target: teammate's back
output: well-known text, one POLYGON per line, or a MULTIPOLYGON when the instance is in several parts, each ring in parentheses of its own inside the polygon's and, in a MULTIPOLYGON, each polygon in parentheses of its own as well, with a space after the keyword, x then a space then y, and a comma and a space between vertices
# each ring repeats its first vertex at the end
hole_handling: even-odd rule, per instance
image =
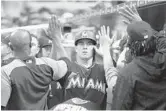
POLYGON ((2 67, 1 74, 1 108, 5 109, 5 108, 13 110, 42 110, 47 109, 47 98, 49 90, 49 85, 52 80, 57 80, 61 78, 66 74, 67 70, 67 66, 65 62, 61 60, 62 61, 56 61, 52 59, 44 57, 40 58, 35 58, 30 56, 31 52, 31 46, 32 46, 31 42, 32 40, 31 35, 28 31, 21 29, 19 29, 15 31, 10 35, 10 46, 13 52, 14 57, 15 59, 9 64, 2 67))
MULTIPOLYGON (((7 87, 7 85, 11 86, 12 87, 11 91, 11 95, 7 106, 7 109, 17 110, 18 109, 39 109, 47 109, 47 103, 46 105, 48 93, 49 92, 48 88, 50 83, 53 79, 53 74, 54 69, 52 68, 47 60, 51 60, 52 59, 44 58, 29 58, 25 60, 15 59, 14 61, 7 65, 3 67, 2 68, 2 81, 4 81, 6 82, 5 86, 3 83, 2 87, 7 87)), ((2 95, 2 98, 6 96, 4 95, 2 95)))

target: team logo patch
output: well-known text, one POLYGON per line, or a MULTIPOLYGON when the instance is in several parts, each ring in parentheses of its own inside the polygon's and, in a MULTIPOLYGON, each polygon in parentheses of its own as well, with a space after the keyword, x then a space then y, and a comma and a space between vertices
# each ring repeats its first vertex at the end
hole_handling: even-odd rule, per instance
POLYGON ((88 38, 88 34, 87 31, 83 31, 85 32, 82 32, 82 36, 80 37, 84 38, 88 38))
POLYGON ((72 101, 73 103, 78 104, 84 104, 89 102, 90 101, 79 99, 81 98, 73 98, 72 101))
POLYGON ((28 64, 32 63, 32 60, 27 60, 26 63, 30 63, 28 64))

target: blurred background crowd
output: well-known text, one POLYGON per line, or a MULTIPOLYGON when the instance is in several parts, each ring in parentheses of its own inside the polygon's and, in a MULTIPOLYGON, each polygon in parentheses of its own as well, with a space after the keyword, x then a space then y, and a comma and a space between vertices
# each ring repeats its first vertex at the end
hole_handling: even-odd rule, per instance
MULTIPOLYGON (((123 3, 128 2, 126 1, 106 1, 102 2, 98 0, 90 1, 92 2, 78 0, 76 1, 67 0, 63 1, 59 1, 55 0, 51 1, 40 1, 36 0, 38 1, 2 1, 1 16, 1 28, 3 29, 7 28, 24 26, 31 25, 36 25, 41 24, 48 23, 48 19, 52 13, 56 15, 60 18, 61 22, 66 23, 65 18, 70 18, 86 13, 90 13, 94 11, 99 11, 102 9, 108 8, 123 3)), ((164 21, 163 17, 158 17, 162 15, 165 16, 164 5, 160 4, 159 4, 155 6, 145 6, 139 9, 139 13, 144 20, 154 24, 156 24, 164 21), (154 21, 157 22, 157 23, 154 23, 154 21)), ((101 18, 99 17, 95 18, 91 18, 80 22, 74 21, 73 25, 81 25, 81 24, 85 25, 89 25, 100 24, 99 19, 101 18)))
MULTIPOLYGON (((2 3, 1 12, 1 27, 2 31, 1 36, 1 42, 6 43, 6 37, 10 34, 8 30, 11 28, 15 28, 20 27, 29 26, 31 30, 28 29, 31 33, 40 38, 39 36, 44 37, 46 34, 39 33, 37 29, 41 28, 46 29, 49 27, 42 27, 38 26, 38 25, 43 24, 48 24, 48 20, 52 14, 55 14, 59 19, 62 25, 62 29, 63 37, 62 41, 70 56, 74 55, 72 51, 74 37, 74 33, 77 32, 77 29, 82 26, 95 27, 96 31, 97 30, 103 25, 109 26, 111 30, 111 33, 117 33, 117 37, 116 40, 120 40, 124 36, 126 32, 126 28, 127 24, 123 23, 123 21, 124 17, 121 17, 116 14, 109 14, 93 16, 83 20, 77 21, 67 22, 67 19, 73 18, 82 14, 95 12, 99 12, 100 10, 113 7, 121 4, 128 3, 132 3, 128 1, 98 1, 100 0, 88 1, 80 0, 74 1, 68 0, 60 1, 56 0, 50 1, 37 1, 39 0, 33 1, 7 1, 5 0, 0 3, 2 3), (6 30, 7 33, 3 33, 3 30, 6 30), (35 25, 39 27, 31 27, 35 25)), ((138 12, 141 18, 152 26, 152 28, 159 32, 163 32, 166 28, 166 2, 160 2, 162 1, 158 2, 157 2, 150 5, 145 5, 141 7, 137 7, 138 12)), ((2 54, 6 52, 1 49, 2 54)))
MULTIPOLYGON (((113 7, 122 4, 129 2, 130 1, 98 1, 100 0, 88 1, 80 0, 74 1, 68 0, 60 1, 56 0, 50 1, 37 1, 39 0, 33 1, 7 1, 5 0, 0 3, 2 3, 1 12, 1 27, 2 31, 1 35, 2 41, 3 43, 5 37, 8 35, 8 30, 7 33, 3 33, 3 29, 13 28, 20 27, 36 25, 44 24, 48 24, 48 20, 50 17, 50 15, 55 14, 59 19, 62 25, 62 30, 64 38, 63 40, 64 44, 74 43, 73 42, 74 37, 73 32, 76 32, 78 27, 83 26, 94 27, 98 30, 99 29, 101 25, 105 25, 110 26, 112 32, 121 32, 117 35, 122 36, 126 31, 125 32, 126 26, 127 25, 121 22, 123 18, 115 14, 110 14, 94 16, 80 21, 77 21, 67 22, 67 19, 73 18, 82 14, 95 12, 99 12, 100 10, 113 7)), ((137 8, 138 11, 141 18, 152 26, 152 28, 159 32, 163 30, 166 30, 166 3, 164 2, 160 2, 151 5, 147 5, 140 7, 137 8)), ((38 35, 40 35, 36 29, 39 28, 45 28, 44 27, 37 27, 31 28, 30 32, 37 36, 38 35)), ((121 37, 117 38, 117 40, 121 38, 121 37)))
POLYGON ((91 12, 94 10, 96 11, 107 7, 111 7, 112 5, 116 5, 123 2, 120 1, 120 2, 115 1, 103 2, 94 1, 90 2, 84 2, 78 1, 74 2, 68 1, 58 1, 54 0, 56 1, 49 1, 51 2, 45 1, 34 1, 36 2, 30 1, 32 2, 24 1, 2 1, 2 7, 1 14, 2 12, 1 24, 2 29, 7 28, 22 26, 32 25, 36 25, 46 23, 48 22, 48 19, 51 14, 55 14, 59 17, 60 17, 63 22, 65 22, 63 19, 67 17, 73 17, 79 14, 81 14, 91 12))

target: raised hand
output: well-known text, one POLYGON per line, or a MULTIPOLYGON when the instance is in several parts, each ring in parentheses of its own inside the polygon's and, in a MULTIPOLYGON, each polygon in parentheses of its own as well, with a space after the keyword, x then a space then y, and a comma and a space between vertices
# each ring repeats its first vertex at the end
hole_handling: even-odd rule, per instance
POLYGON ((120 14, 126 18, 131 22, 138 21, 142 21, 142 20, 138 12, 137 11, 136 7, 131 8, 127 7, 123 10, 120 10, 119 13, 120 14))
POLYGON ((49 20, 49 25, 48 29, 49 39, 53 40, 52 41, 52 48, 51 52, 50 57, 56 60, 60 59, 62 57, 67 57, 68 59, 68 56, 61 42, 62 33, 61 28, 60 22, 59 22, 58 18, 54 15, 53 14, 49 20))
POLYGON ((110 32, 110 28, 108 27, 107 26, 107 31, 105 27, 106 26, 102 26, 98 32, 98 35, 100 47, 99 48, 95 47, 94 48, 98 55, 99 54, 101 56, 103 56, 103 51, 105 47, 104 46, 108 47, 108 49, 110 45, 111 46, 113 42, 113 39, 110 39, 109 32, 110 32))
POLYGON ((50 19, 49 20, 49 25, 48 29, 49 39, 54 40, 59 40, 60 41, 62 34, 60 23, 58 19, 55 15, 52 15, 50 19))
POLYGON ((109 33, 110 33, 110 29, 108 25, 106 30, 106 27, 104 26, 102 26, 100 30, 99 32, 98 30, 99 38, 100 46, 102 47, 104 45, 112 45, 113 41, 113 38, 110 38, 109 33))

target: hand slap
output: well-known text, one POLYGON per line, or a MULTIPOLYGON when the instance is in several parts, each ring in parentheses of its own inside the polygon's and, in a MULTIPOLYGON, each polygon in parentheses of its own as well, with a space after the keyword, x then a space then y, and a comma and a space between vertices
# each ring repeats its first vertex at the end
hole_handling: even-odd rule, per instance
POLYGON ((100 29, 100 31, 98 31, 99 37, 99 41, 101 46, 105 45, 103 44, 111 45, 112 43, 112 39, 110 39, 109 32, 110 34, 110 30, 109 26, 107 26, 107 30, 105 26, 102 26, 100 29))
POLYGON ((56 15, 52 15, 50 19, 49 20, 49 25, 48 29, 49 37, 51 40, 56 39, 56 40, 60 39, 61 35, 62 35, 60 23, 56 15))
POLYGON ((119 13, 121 15, 128 19, 128 20, 132 22, 137 21, 142 21, 142 20, 137 11, 136 7, 130 8, 131 7, 127 7, 123 10, 120 10, 119 13))

